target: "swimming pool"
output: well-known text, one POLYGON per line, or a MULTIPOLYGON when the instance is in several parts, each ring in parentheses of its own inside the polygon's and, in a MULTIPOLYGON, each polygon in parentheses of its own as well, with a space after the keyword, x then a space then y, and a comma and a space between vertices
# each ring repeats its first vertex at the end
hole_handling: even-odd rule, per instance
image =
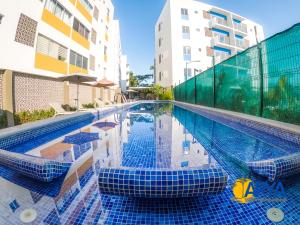
MULTIPOLYGON (((300 192, 299 175, 294 175, 292 179, 283 179, 287 201, 281 202, 271 201, 261 202, 257 201, 246 204, 241 204, 231 200, 233 196, 232 187, 235 180, 244 177, 251 178, 257 186, 266 186, 266 180, 262 177, 255 175, 247 166, 248 162, 265 160, 297 154, 299 150, 300 145, 256 130, 238 123, 229 122, 225 119, 212 114, 208 115, 205 111, 196 113, 177 104, 167 103, 141 103, 128 109, 116 111, 107 116, 98 116, 92 121, 89 117, 79 123, 44 135, 33 141, 29 141, 8 146, 6 150, 24 153, 73 163, 67 175, 47 184, 24 177, 7 168, 0 166, 0 184, 1 190, 0 209, 1 213, 0 220, 4 224, 21 224, 19 216, 24 209, 31 208, 37 210, 37 217, 34 224, 173 224, 244 224, 272 224, 266 213, 269 208, 276 207, 281 208, 286 215, 282 224, 300 224, 299 210, 300 192), (228 176, 228 183, 226 189, 217 195, 188 198, 158 199, 149 199, 107 194, 99 191, 99 175, 104 168, 113 169, 171 170, 189 171, 196 168, 215 168, 224 170, 228 176), (65 142, 65 138, 79 133, 79 131, 91 134, 98 134, 99 138, 88 142, 79 138, 75 144, 65 142)), ((264 190, 259 193, 267 198, 269 193, 264 190)))

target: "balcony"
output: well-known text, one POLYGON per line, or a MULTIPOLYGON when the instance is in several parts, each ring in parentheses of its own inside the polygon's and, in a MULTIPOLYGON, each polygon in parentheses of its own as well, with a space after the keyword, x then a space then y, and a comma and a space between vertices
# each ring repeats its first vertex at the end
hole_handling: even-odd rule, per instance
POLYGON ((247 33, 247 25, 242 23, 234 23, 234 29, 235 29, 241 32, 246 33, 247 33))
POLYGON ((230 45, 230 40, 228 36, 222 35, 213 34, 213 41, 212 45, 218 44, 218 43, 230 45))
POLYGON ((215 64, 221 63, 223 61, 229 58, 231 56, 225 53, 215 53, 215 64))
POLYGON ((244 49, 247 49, 249 47, 249 43, 245 40, 241 39, 237 39, 236 37, 236 47, 244 49))
POLYGON ((224 19, 217 17, 212 17, 211 20, 211 25, 213 26, 218 25, 225 26, 229 26, 228 21, 224 19))

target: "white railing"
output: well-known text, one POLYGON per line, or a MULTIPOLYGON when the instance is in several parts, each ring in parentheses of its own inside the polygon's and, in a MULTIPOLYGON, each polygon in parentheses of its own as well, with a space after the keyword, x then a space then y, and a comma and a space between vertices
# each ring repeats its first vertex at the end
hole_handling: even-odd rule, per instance
POLYGON ((215 24, 219 24, 224 26, 228 26, 228 21, 227 20, 216 17, 212 17, 212 19, 211 19, 214 25, 215 22, 215 24))
POLYGON ((213 37, 214 43, 222 43, 230 45, 228 44, 230 44, 230 40, 228 36, 221 35, 215 34, 213 34, 213 37))
POLYGON ((247 26, 245 24, 241 23, 234 23, 234 27, 235 29, 245 33, 247 33, 247 26))

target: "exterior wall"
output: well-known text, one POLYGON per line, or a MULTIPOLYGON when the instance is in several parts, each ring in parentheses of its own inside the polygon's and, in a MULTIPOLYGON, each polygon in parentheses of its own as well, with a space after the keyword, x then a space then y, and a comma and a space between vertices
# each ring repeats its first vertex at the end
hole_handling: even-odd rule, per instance
POLYGON ((0 110, 3 109, 3 84, 2 86, 3 82, 3 76, 0 70, 0 110))
MULTIPOLYGON (((79 85, 79 104, 84 104, 93 103, 94 101, 92 98, 92 87, 87 85, 79 85)), ((70 105, 76 106, 75 100, 73 100, 77 98, 77 84, 70 83, 69 86, 69 93, 70 105)))
POLYGON ((0 0, 0 5, 6 6, 0 9, 0 13, 4 15, 0 28, 0 49, 8 54, 0 54, 0 69, 8 69, 14 71, 19 71, 24 73, 35 74, 50 77, 56 77, 77 72, 82 72, 88 75, 96 76, 99 80, 105 77, 114 81, 119 85, 119 74, 115 74, 117 65, 115 63, 120 64, 119 60, 115 60, 114 46, 120 46, 120 35, 119 31, 114 28, 118 20, 113 20, 114 14, 114 7, 111 0, 101 1, 96 1, 88 0, 94 9, 88 12, 80 2, 80 0, 57 0, 71 15, 69 24, 57 17, 45 8, 47 0, 41 1, 32 0, 24 1, 12 0, 8 1, 4 0, 0 0), (37 38, 39 34, 44 36, 67 48, 67 56, 65 60, 59 60, 49 56, 36 53, 37 42, 37 38), (83 70, 70 65, 70 51, 72 50, 87 58, 88 62, 87 70, 83 70), (86 39, 73 29, 74 17, 90 31, 88 39, 86 39), (107 54, 104 56, 104 48, 107 47, 107 54), (112 37, 116 37, 116 39, 119 43, 116 43, 112 37), (26 18, 26 20, 21 21, 21 18, 26 18), (91 37, 94 30, 93 38, 91 37), (90 60, 91 58, 96 60, 90 60))
MULTIPOLYGON (((256 44, 256 28, 258 41, 264 40, 264 35, 262 26, 243 17, 229 11, 197 1, 191 0, 182 1, 178 0, 168 0, 165 5, 157 22, 155 28, 155 54, 156 74, 155 81, 165 87, 168 87, 177 85, 185 80, 184 70, 187 66, 191 71, 191 76, 193 76, 195 70, 201 72, 209 68, 213 65, 213 56, 217 52, 212 48, 219 47, 231 50, 231 56, 251 46, 256 44), (225 41, 221 42, 217 39, 213 37, 213 28, 228 32, 229 34, 225 41), (227 24, 223 25, 211 16, 210 11, 221 13, 227 17, 227 24), (183 51, 184 46, 191 46, 191 56, 190 60, 184 60, 183 51), (233 19, 237 19, 241 21, 242 26, 247 26, 247 31, 240 31, 233 23, 233 19), (188 26, 190 31, 190 39, 184 39, 182 33, 182 26, 188 26), (188 19, 181 19, 181 8, 188 9, 188 19), (242 47, 237 43, 236 34, 243 37, 244 43, 242 47), (160 38, 162 38, 162 44, 159 48, 158 43, 160 38), (159 81, 159 75, 161 71, 163 74, 162 79, 159 81), (159 55, 162 55, 162 62, 159 64, 159 55), (159 24, 162 24, 161 31, 158 31, 159 24), (185 64, 191 61, 201 61, 191 63, 185 64)), ((226 59, 215 55, 215 62, 218 63, 226 59)))
POLYGON ((121 72, 121 80, 120 85, 121 83, 121 88, 122 92, 126 92, 127 88, 129 85, 129 73, 128 69, 129 69, 127 65, 127 57, 126 55, 122 55, 121 58, 121 68, 120 66, 121 72))
POLYGON ((23 73, 13 72, 13 81, 14 85, 13 87, 13 91, 15 106, 15 112, 25 111, 28 110, 30 111, 42 109, 50 109, 49 103, 54 102, 61 104, 63 104, 64 98, 63 82, 60 82, 54 79, 41 77, 37 78, 37 76, 23 73))
MULTIPOLYGON (((77 97, 77 83, 62 82, 54 78, 47 77, 6 70, 7 80, 12 80, 11 84, 6 84, 2 72, 0 70, 0 109, 6 110, 12 113, 16 113, 24 111, 31 111, 45 109, 49 109, 50 107, 49 103, 68 104, 72 106, 76 106, 75 100, 77 97), (11 96, 11 100, 6 98, 6 107, 5 105, 3 96, 11 96), (4 93, 5 85, 6 85, 6 92, 10 93, 4 93), (10 89, 8 85, 12 86, 10 89)), ((96 98, 102 98, 105 100, 113 101, 115 96, 116 90, 112 89, 97 88, 89 85, 81 85, 79 87, 79 104, 85 104, 94 103, 96 98)))
POLYGON ((172 42, 173 44, 172 36, 173 30, 172 32, 173 27, 171 25, 171 15, 170 13, 171 1, 167 1, 159 18, 156 24, 155 29, 155 66, 155 71, 156 79, 155 77, 156 82, 160 84, 165 87, 171 86, 173 82, 173 72, 172 61, 173 47, 172 42), (160 48, 158 41, 160 37, 162 40, 162 44, 160 48), (159 61, 159 55, 163 55, 162 56, 161 64, 159 61), (162 29, 159 31, 159 23, 162 29), (161 80, 159 75, 161 72, 161 80))

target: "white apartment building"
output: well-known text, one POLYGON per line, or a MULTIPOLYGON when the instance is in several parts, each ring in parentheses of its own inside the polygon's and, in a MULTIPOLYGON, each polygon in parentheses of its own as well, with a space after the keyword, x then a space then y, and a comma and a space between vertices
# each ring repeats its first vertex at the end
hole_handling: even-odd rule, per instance
POLYGON ((157 21, 155 28, 155 82, 165 87, 174 86, 209 68, 213 65, 213 58, 216 64, 254 45, 265 38, 262 26, 248 19, 229 11, 207 4, 193 0, 167 0, 165 5, 157 21))
POLYGON ((76 73, 82 73, 88 76, 95 76, 99 79, 105 78, 119 84, 121 75, 119 69, 121 62, 121 57, 122 53, 118 20, 114 20, 114 7, 111 0, 28 0, 24 1, 14 0, 0 0, 0 47, 1 51, 0 58, 0 69, 15 71, 42 76, 54 77, 76 73))

